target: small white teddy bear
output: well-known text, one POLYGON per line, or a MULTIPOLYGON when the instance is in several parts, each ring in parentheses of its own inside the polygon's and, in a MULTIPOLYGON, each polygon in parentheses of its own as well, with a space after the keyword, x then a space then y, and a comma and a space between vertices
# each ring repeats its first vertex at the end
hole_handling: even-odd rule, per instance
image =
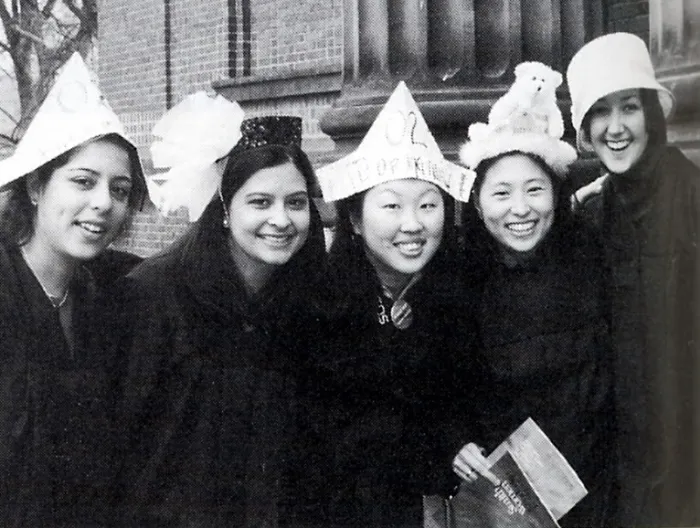
POLYGON ((488 126, 491 132, 496 132, 505 129, 515 132, 528 132, 543 133, 557 139, 562 138, 564 131, 564 125, 561 113, 556 103, 556 88, 562 84, 562 74, 539 62, 522 62, 515 69, 515 81, 508 91, 493 106, 489 114, 489 122, 488 126))

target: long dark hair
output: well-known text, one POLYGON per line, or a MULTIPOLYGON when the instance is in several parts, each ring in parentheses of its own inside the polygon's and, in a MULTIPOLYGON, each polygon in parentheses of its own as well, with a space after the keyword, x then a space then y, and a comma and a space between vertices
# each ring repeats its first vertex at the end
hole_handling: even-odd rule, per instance
MULTIPOLYGON (((229 230, 223 224, 227 209, 234 195, 254 174, 263 169, 291 163, 297 168, 304 178, 309 196, 315 184, 315 174, 307 155, 297 146, 267 145, 246 150, 234 151, 229 155, 223 174, 219 193, 215 194, 200 218, 184 237, 186 265, 202 267, 194 273, 206 273, 207 262, 197 258, 197 254, 202 246, 209 248, 224 248, 227 253, 229 230)), ((287 289, 304 288, 305 282, 310 284, 316 274, 321 272, 325 256, 325 247, 323 230, 319 213, 313 201, 310 199, 310 228, 307 241, 297 254, 277 272, 275 276, 284 275, 287 289)))
MULTIPOLYGON (((9 184, 6 191, 6 200, 0 212, 0 235, 7 240, 23 246, 34 234, 35 227, 34 222, 35 208, 31 201, 26 184, 28 174, 9 184)), ((132 188, 128 203, 132 216, 142 205, 146 192, 146 188, 137 151, 128 141, 119 135, 112 133, 93 138, 63 153, 36 169, 32 174, 36 177, 39 187, 43 189, 47 184, 56 170, 66 165, 81 148, 88 144, 99 140, 108 142, 125 150, 129 157, 132 180, 132 188)), ((129 220, 123 226, 122 233, 128 228, 129 220)))
POLYGON ((491 167, 502 158, 515 155, 522 155, 532 160, 549 178, 552 184, 555 202, 553 226, 546 236, 549 240, 557 239, 551 244, 557 246, 568 245, 575 241, 567 240, 566 232, 571 232, 573 227, 577 222, 571 210, 569 198, 573 190, 571 184, 565 179, 555 173, 539 156, 518 151, 510 151, 483 161, 476 168, 476 177, 472 188, 470 202, 463 208, 462 225, 462 243, 464 247, 465 255, 464 263, 468 268, 467 273, 487 273, 493 264, 493 259, 498 258, 498 243, 487 228, 477 209, 480 191, 483 185, 486 174, 491 167))

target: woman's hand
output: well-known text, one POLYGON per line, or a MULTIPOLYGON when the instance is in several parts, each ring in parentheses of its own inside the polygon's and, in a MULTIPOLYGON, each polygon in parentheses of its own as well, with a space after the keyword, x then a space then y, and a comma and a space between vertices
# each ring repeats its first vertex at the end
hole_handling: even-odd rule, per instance
POLYGON ((579 207, 582 204, 591 197, 602 193, 604 183, 610 174, 606 173, 595 180, 580 188, 572 194, 571 199, 572 210, 576 211, 579 207))
POLYGON ((474 482, 481 475, 489 480, 496 486, 500 484, 500 480, 489 469, 489 465, 483 454, 483 449, 478 446, 474 443, 469 443, 462 448, 453 460, 453 471, 461 478, 469 482, 474 482))

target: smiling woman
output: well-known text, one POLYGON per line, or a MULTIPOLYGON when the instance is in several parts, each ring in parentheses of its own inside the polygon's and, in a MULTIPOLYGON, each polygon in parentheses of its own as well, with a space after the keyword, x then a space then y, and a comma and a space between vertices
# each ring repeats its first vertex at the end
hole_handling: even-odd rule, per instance
POLYGON ((479 475, 491 478, 484 455, 495 448, 528 418, 532 418, 567 459, 588 489, 588 495, 557 522, 564 527, 610 527, 609 509, 612 498, 612 397, 609 336, 606 322, 603 257, 594 233, 573 216, 568 202, 567 167, 575 157, 572 147, 545 131, 533 129, 514 130, 492 127, 490 122, 481 136, 471 133, 466 151, 474 155, 476 176, 470 201, 464 209, 462 272, 477 287, 477 320, 482 363, 486 366, 484 398, 469 402, 477 408, 481 430, 454 455, 453 467, 466 482, 475 482, 479 475))
POLYGON ((404 84, 399 84, 356 152, 318 172, 325 200, 339 200, 337 236, 330 250, 328 272, 325 283, 328 300, 321 345, 310 385, 312 408, 316 408, 317 455, 323 474, 317 495, 326 509, 317 516, 325 527, 421 527, 423 522, 422 495, 450 493, 458 480, 450 473, 449 458, 456 445, 451 443, 445 424, 457 418, 449 413, 457 373, 464 374, 462 391, 469 391, 471 377, 478 371, 470 356, 474 336, 469 292, 460 287, 452 260, 455 248, 454 227, 445 219, 452 218, 453 202, 441 183, 459 180, 464 171, 443 158, 417 106, 404 84))
POLYGON ((241 125, 242 137, 228 153, 217 191, 189 232, 162 253, 147 259, 114 287, 114 316, 106 333, 122 362, 114 368, 115 384, 123 389, 117 396, 120 472, 116 481, 121 524, 143 526, 273 526, 294 502, 289 496, 298 485, 285 478, 295 449, 290 436, 296 421, 297 381, 307 353, 306 328, 313 328, 309 314, 315 276, 323 272, 325 252, 321 220, 309 193, 315 175, 301 147, 301 118, 270 116, 245 120, 241 125))
POLYGON ((641 91, 637 89, 628 89, 609 94, 596 101, 589 112, 584 129, 588 131, 583 141, 589 143, 598 154, 605 165, 611 172, 619 174, 625 173, 636 164, 646 149, 649 139, 641 91))
POLYGON ((95 312, 97 283, 84 265, 102 254, 121 232, 142 200, 145 184, 135 147, 128 141, 116 116, 111 112, 92 83, 81 59, 75 55, 65 66, 11 158, 0 163, 0 184, 6 187, 8 195, 0 223, 0 352, 0 392, 0 469, 4 475, 0 500, 0 522, 3 526, 36 525, 97 525, 106 519, 105 491, 109 465, 104 448, 109 440, 106 408, 105 357, 93 347, 93 324, 101 317, 95 312), (82 103, 62 112, 57 94, 64 96, 72 90, 78 90, 82 103))
POLYGON ((290 161, 281 165, 261 169, 249 179, 242 186, 234 195, 225 217, 231 231, 231 239, 230 243, 233 259, 248 289, 253 293, 259 291, 269 279, 276 268, 286 263, 299 251, 307 240, 310 223, 310 200, 304 175, 290 161))
POLYGON ((554 220, 555 197, 554 186, 558 181, 550 173, 550 169, 537 158, 523 154, 495 158, 481 167, 482 177, 475 182, 474 191, 477 209, 487 229, 507 252, 517 252, 523 254, 534 252, 551 228, 554 220))
POLYGON ((439 189, 433 184, 418 180, 404 179, 378 185, 367 191, 362 200, 360 209, 353 208, 349 213, 354 233, 364 240, 367 256, 383 283, 395 294, 402 290, 414 274, 419 273, 433 257, 441 243, 444 226, 445 212, 444 199, 439 189))
POLYGON ((657 81, 648 48, 639 37, 622 32, 602 36, 584 45, 573 57, 567 72, 572 101, 572 119, 580 150, 592 152, 600 159, 603 184, 580 204, 579 214, 598 229, 604 244, 606 263, 610 270, 609 291, 615 361, 619 459, 617 470, 621 490, 615 526, 694 526, 700 524, 700 460, 698 432, 694 419, 698 415, 697 388, 700 377, 700 234, 700 171, 678 148, 668 145, 666 119, 674 110, 674 95, 657 81))

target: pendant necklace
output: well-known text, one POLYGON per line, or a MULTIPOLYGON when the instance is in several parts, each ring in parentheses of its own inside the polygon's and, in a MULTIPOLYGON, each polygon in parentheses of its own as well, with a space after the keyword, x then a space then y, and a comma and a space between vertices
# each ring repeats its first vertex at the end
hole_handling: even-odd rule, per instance
POLYGON ((62 296, 51 295, 45 287, 39 278, 37 274, 31 265, 24 247, 20 247, 20 250, 25 261, 37 280, 38 283, 54 309, 60 309, 67 301, 69 293, 69 287, 66 288, 62 296))
POLYGON ((389 312, 389 316, 387 316, 385 307, 383 303, 381 294, 378 297, 379 306, 378 313, 378 322, 383 325, 387 323, 390 319, 393 324, 397 329, 404 330, 410 327, 413 321, 413 314, 411 306, 404 298, 408 290, 419 280, 421 275, 416 273, 395 299, 389 289, 384 285, 382 285, 383 292, 393 303, 389 312))

